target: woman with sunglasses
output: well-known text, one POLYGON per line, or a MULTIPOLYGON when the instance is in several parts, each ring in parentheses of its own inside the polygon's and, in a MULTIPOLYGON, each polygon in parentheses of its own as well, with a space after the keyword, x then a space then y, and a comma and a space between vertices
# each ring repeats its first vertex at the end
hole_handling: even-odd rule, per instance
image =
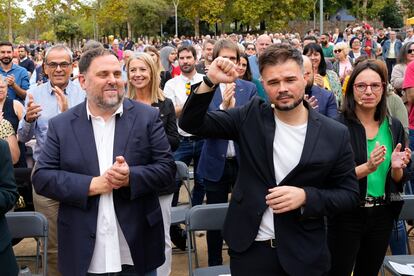
MULTIPOLYGON (((175 110, 172 101, 164 96, 160 87, 160 78, 159 73, 152 57, 146 53, 138 53, 130 58, 127 63, 128 89, 128 97, 144 104, 150 105, 159 109, 160 117, 163 123, 164 129, 172 150, 175 151, 179 145, 179 137, 176 122, 175 110)), ((164 264, 156 270, 158 275, 170 275, 171 271, 172 249, 170 234, 171 214, 171 204, 176 187, 175 180, 162 191, 158 193, 164 223, 165 239, 165 250, 166 260, 164 264)))
POLYGON ((352 67, 353 67, 351 58, 348 56, 349 48, 345 42, 340 42, 336 44, 335 44, 333 52, 334 52, 335 57, 335 61, 333 64, 333 69, 338 76, 339 76, 341 83, 342 85, 346 77, 350 75, 352 71, 352 67))
POLYGON ((412 61, 414 61, 414 42, 409 42, 405 44, 404 44, 400 51, 397 59, 397 63, 393 68, 391 75, 391 79, 390 82, 396 91, 399 95, 402 95, 402 87, 404 79, 404 77, 407 65, 412 61))
POLYGON ((387 73, 385 64, 375 60, 368 60, 357 65, 350 76, 340 116, 338 120, 348 127, 355 158, 357 179, 359 179, 361 205, 352 211, 329 218, 328 238, 332 259, 331 275, 339 276, 343 275, 349 276, 353 272, 353 276, 377 276, 387 249, 394 221, 399 215, 403 202, 400 196, 406 177, 406 168, 411 156, 411 152, 408 148, 404 149, 406 142, 403 128, 399 120, 388 116, 385 96, 387 83, 387 73))
POLYGON ((332 70, 328 70, 327 67, 322 49, 320 45, 315 43, 309 43, 304 47, 303 54, 310 58, 313 66, 314 74, 314 83, 318 86, 334 93, 338 105, 339 107, 342 100, 342 90, 341 83, 337 74, 332 70))

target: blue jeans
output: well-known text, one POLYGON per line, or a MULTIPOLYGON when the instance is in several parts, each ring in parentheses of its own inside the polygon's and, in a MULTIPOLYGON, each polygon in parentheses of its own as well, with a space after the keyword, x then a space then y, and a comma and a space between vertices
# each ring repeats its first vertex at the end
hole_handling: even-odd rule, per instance
MULTIPOLYGON (((178 149, 174 153, 174 158, 176 161, 180 161, 184 162, 188 167, 193 159, 194 173, 194 187, 192 191, 192 204, 193 206, 202 204, 204 199, 205 193, 203 182, 201 176, 197 173, 197 168, 201 152, 205 140, 196 138, 194 136, 190 137, 186 137, 180 136, 180 145, 178 149)), ((181 181, 177 181, 177 191, 174 195, 172 206, 176 206, 178 202, 179 190, 181 186, 181 181)))
POLYGON ((408 254, 407 245, 407 236, 406 232, 405 221, 403 220, 398 220, 395 226, 392 231, 389 244, 393 255, 406 255, 408 254))

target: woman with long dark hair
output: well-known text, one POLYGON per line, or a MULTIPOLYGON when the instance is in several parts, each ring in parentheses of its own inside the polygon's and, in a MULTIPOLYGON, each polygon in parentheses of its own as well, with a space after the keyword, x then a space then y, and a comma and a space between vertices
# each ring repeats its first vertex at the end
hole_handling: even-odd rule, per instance
POLYGON ((333 92, 336 98, 339 107, 342 100, 342 90, 341 83, 337 74, 332 70, 328 70, 327 67, 322 49, 320 45, 315 43, 309 43, 304 47, 303 54, 310 58, 313 66, 314 72, 314 83, 320 87, 333 92))
POLYGON ((387 249, 394 221, 398 216, 403 203, 400 194, 403 190, 403 185, 406 179, 406 168, 411 156, 411 151, 405 147, 406 141, 403 127, 399 120, 388 116, 386 99, 387 73, 385 65, 379 61, 369 60, 360 63, 355 67, 349 79, 342 107, 342 112, 338 119, 349 128, 356 167, 356 174, 359 181, 361 205, 350 212, 339 215, 330 219, 328 229, 329 244, 332 257, 332 266, 331 275, 339 276, 343 275, 349 276, 353 272, 353 276, 377 276, 387 249))

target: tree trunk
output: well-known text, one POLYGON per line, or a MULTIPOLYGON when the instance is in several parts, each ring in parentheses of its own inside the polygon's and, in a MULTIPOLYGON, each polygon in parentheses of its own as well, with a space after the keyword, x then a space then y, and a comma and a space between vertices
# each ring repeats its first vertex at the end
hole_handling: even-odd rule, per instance
POLYGON ((200 35, 200 20, 199 16, 195 16, 194 21, 194 29, 195 37, 201 36, 200 35))
POLYGON ((8 21, 8 38, 9 42, 13 42, 12 25, 12 16, 11 1, 13 0, 8 0, 8 7, 7 11, 8 21))
POLYGON ((368 0, 363 0, 362 5, 362 9, 363 13, 362 17, 363 15, 363 20, 366 21, 367 19, 367 10, 368 0))
POLYGON ((132 29, 130 21, 128 19, 127 24, 127 34, 128 38, 132 39, 132 29))

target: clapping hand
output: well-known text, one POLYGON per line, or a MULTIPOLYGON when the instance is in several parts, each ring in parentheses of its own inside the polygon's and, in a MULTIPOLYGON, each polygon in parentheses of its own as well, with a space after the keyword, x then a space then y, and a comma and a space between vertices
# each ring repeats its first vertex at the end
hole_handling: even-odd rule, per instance
POLYGON ((393 152, 391 156, 391 165, 392 169, 402 169, 406 168, 411 158, 411 151, 409 148, 405 148, 404 151, 401 151, 402 146, 401 143, 398 143, 393 152))
POLYGON ((54 92, 57 99, 57 101, 60 111, 63 112, 67 110, 68 108, 68 103, 67 98, 64 93, 63 90, 56 86, 55 86, 51 88, 54 92))
POLYGON ((26 115, 25 116, 25 120, 30 123, 34 122, 41 114, 40 113, 42 110, 41 106, 35 103, 34 104, 34 99, 32 94, 28 94, 29 99, 27 107, 26 115))
POLYGON ((223 98, 222 107, 225 111, 226 110, 235 106, 235 99, 234 94, 235 96, 235 90, 236 84, 234 83, 228 83, 230 84, 226 84, 226 87, 223 93, 223 98))
POLYGON ((130 174, 129 166, 126 162, 123 156, 117 156, 115 162, 110 169, 107 170, 106 174, 106 178, 111 185, 113 189, 118 189, 124 186, 129 186, 129 172, 130 174))
POLYGON ((372 152, 371 153, 369 158, 367 162, 367 165, 370 173, 374 172, 383 161, 385 160, 386 148, 384 145, 380 146, 379 142, 376 142, 376 144, 372 152))

